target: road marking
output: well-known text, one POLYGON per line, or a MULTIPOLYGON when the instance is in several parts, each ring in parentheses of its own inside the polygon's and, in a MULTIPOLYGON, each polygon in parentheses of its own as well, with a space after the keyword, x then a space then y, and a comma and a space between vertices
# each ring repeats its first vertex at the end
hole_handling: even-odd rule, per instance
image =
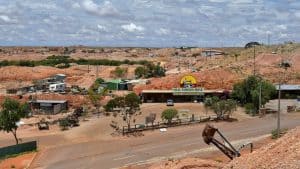
MULTIPOLYGON (((210 146, 206 148, 203 148, 192 151, 186 152, 188 151, 183 151, 172 154, 174 155, 168 156, 162 156, 154 157, 150 159, 141 161, 134 162, 125 164, 125 165, 114 168, 111 169, 118 169, 122 167, 126 167, 134 165, 135 167, 135 165, 139 166, 140 165, 149 164, 165 160, 172 159, 177 159, 181 158, 186 157, 189 155, 192 155, 203 152, 209 152, 217 150, 217 148, 213 146, 210 146)), ((270 134, 266 134, 256 137, 254 137, 243 139, 232 141, 232 145, 237 146, 243 144, 241 143, 257 141, 271 136, 270 134)))
POLYGON ((131 156, 127 156, 113 159, 114 161, 119 160, 121 160, 133 157, 136 155, 129 155, 131 156))

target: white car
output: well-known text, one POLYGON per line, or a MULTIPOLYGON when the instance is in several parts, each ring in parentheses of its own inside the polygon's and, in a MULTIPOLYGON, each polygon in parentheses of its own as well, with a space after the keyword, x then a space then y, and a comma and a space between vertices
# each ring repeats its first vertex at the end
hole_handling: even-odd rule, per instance
POLYGON ((168 99, 166 105, 169 106, 174 106, 174 101, 172 99, 168 99))

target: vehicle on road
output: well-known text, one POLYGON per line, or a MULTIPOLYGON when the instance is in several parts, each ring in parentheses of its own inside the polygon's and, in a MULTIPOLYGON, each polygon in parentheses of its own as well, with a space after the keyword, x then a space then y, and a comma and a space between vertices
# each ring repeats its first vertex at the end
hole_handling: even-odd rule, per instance
POLYGON ((169 106, 174 106, 174 101, 172 99, 168 99, 166 105, 169 106))

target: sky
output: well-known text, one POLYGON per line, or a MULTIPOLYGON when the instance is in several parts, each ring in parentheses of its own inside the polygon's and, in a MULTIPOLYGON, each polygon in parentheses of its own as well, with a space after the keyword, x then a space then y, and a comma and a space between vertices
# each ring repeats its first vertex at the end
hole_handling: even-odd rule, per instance
POLYGON ((183 0, 66 0, 0 0, 0 46, 65 46, 74 45, 107 46, 164 47, 194 46, 205 47, 244 46, 247 42, 256 41, 267 44, 269 36, 271 44, 280 43, 287 41, 300 41, 300 0, 294 0, 183 0))

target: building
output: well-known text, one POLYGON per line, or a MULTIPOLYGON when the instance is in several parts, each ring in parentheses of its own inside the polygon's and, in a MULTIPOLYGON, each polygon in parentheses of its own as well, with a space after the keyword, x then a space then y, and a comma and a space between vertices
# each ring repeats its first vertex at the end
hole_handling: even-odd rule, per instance
POLYGON ((68 101, 66 100, 31 100, 33 101, 29 101, 29 103, 34 113, 41 114, 57 114, 65 110, 68 110, 68 101))
POLYGON ((215 50, 204 50, 201 52, 201 56, 206 57, 216 56, 220 55, 224 55, 224 52, 223 51, 215 50))
MULTIPOLYGON (((300 96, 300 85, 283 84, 282 84, 280 87, 281 93, 281 97, 284 98, 291 99, 295 99, 300 96)), ((275 85, 276 90, 278 91, 279 89, 279 85, 277 85, 279 84, 275 85)))
POLYGON ((196 101, 198 102, 203 101, 205 97, 212 96, 216 96, 222 98, 228 98, 229 94, 230 91, 224 90, 206 90, 203 88, 197 87, 197 81, 195 77, 191 75, 186 75, 181 78, 181 79, 179 83, 182 88, 174 88, 170 90, 143 90, 140 95, 142 99, 143 102, 165 102, 169 99, 171 99, 176 102, 192 102, 196 101))
POLYGON ((145 102, 165 102, 169 99, 171 99, 175 102, 192 102, 196 101, 199 102, 203 101, 205 97, 211 96, 224 97, 228 97, 229 93, 229 91, 223 90, 205 90, 202 88, 175 88, 171 90, 142 90, 141 95, 142 101, 145 102))

